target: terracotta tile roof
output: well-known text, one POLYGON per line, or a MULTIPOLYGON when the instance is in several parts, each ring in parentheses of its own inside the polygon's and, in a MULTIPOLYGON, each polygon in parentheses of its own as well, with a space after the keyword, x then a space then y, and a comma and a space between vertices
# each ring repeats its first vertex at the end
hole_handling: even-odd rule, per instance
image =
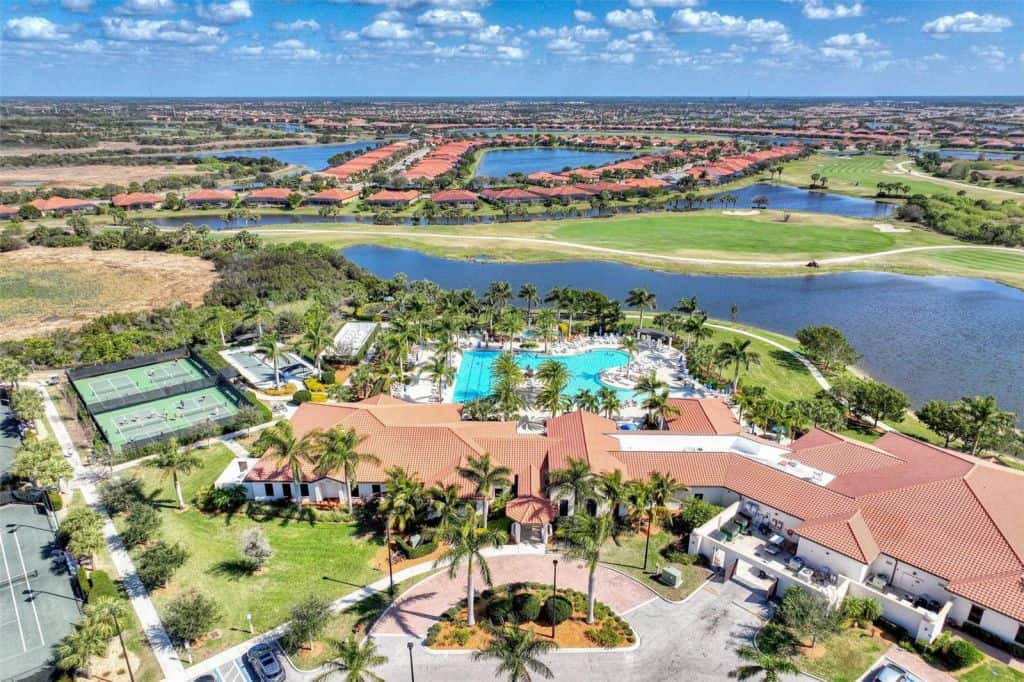
POLYGON ((853 511, 855 506, 852 500, 829 489, 761 464, 741 455, 732 455, 725 479, 724 486, 738 493, 803 520, 809 520, 853 511))
POLYGON ((731 453, 694 452, 688 453, 661 452, 617 452, 616 456, 626 467, 629 480, 646 480, 652 472, 659 472, 670 476, 689 487, 720 487, 724 485, 731 458, 731 453))
POLYGON ((230 190, 202 189, 188 194, 185 198, 185 202, 194 201, 231 201, 236 197, 236 193, 230 190))
POLYGON ((549 453, 550 457, 549 466, 551 470, 564 468, 569 457, 576 459, 585 458, 594 472, 599 474, 624 469, 622 462, 610 453, 619 448, 618 441, 607 435, 616 431, 615 422, 598 415, 582 411, 577 411, 554 418, 547 421, 547 432, 552 441, 549 453))
POLYGON ((413 201, 419 197, 419 192, 415 190, 381 190, 366 198, 365 201, 369 203, 382 202, 409 202, 413 201))
POLYGON ((741 430, 739 422, 726 404, 722 400, 703 398, 671 398, 669 404, 679 409, 680 413, 668 421, 668 430, 672 432, 693 434, 710 435, 739 434, 741 430))
POLYGON ((310 196, 308 200, 319 201, 331 201, 344 202, 359 196, 359 190, 335 188, 321 191, 310 196))
POLYGON ((294 192, 290 188, 267 187, 251 191, 246 197, 246 199, 262 199, 285 200, 294 192))
POLYGON ((506 516, 516 522, 528 524, 544 524, 552 522, 557 516, 557 506, 542 497, 529 496, 516 498, 507 504, 505 510, 506 516))
POLYGON ((794 531, 800 536, 816 543, 835 550, 866 564, 871 563, 879 554, 880 550, 860 510, 849 514, 808 522, 801 525, 794 531))
POLYGON ((68 198, 57 196, 53 196, 46 199, 36 199, 28 203, 43 212, 49 211, 70 210, 95 206, 91 202, 84 199, 68 198))
POLYGON ((139 192, 134 192, 130 193, 122 193, 114 195, 111 200, 112 205, 116 207, 120 207, 144 204, 153 205, 161 202, 165 199, 160 195, 151 193, 139 192))
POLYGON ((21 208, 17 206, 7 205, 0 204, 0 216, 9 216, 17 214, 20 209, 21 208))
POLYGON ((984 607, 995 610, 1017 621, 1024 621, 1024 572, 1018 570, 995 575, 948 582, 947 591, 961 596, 984 607))
POLYGON ((448 190, 444 191, 436 192, 431 195, 431 199, 436 203, 456 203, 475 202, 479 197, 476 193, 468 190, 448 190))
MULTIPOLYGON (((858 443, 840 439, 839 442, 802 449, 792 454, 792 458, 814 468, 833 474, 838 477, 899 465, 904 463, 891 455, 862 443, 858 443)), ((832 489, 842 489, 846 483, 840 482, 832 489)))
POLYGON ((879 491, 891 490, 946 479, 964 476, 970 469, 972 464, 956 454, 894 432, 890 432, 875 442, 872 447, 885 451, 902 462, 894 466, 877 468, 840 476, 828 484, 830 488, 849 496, 856 497, 879 491))

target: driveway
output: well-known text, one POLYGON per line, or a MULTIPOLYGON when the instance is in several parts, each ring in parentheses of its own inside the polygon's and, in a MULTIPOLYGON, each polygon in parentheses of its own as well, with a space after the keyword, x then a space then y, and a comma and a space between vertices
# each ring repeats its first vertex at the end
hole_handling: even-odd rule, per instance
MULTIPOLYGON (((629 680, 680 680, 703 682, 723 682, 739 663, 734 649, 748 643, 762 623, 760 601, 747 589, 735 583, 712 582, 704 586, 682 604, 671 604, 659 598, 647 601, 627 614, 626 618, 639 636, 639 645, 635 650, 624 652, 597 650, 580 653, 570 652, 552 653, 544 659, 559 680, 622 681, 629 680)), ((489 661, 476 662, 466 653, 434 653, 423 649, 418 639, 403 635, 389 635, 374 631, 379 651, 388 657, 388 663, 375 670, 386 680, 405 680, 410 679, 408 641, 414 641, 413 655, 416 679, 420 682, 492 679, 496 665, 489 661)), ((606 590, 601 600, 611 600, 612 596, 606 590)))
MULTIPOLYGON (((462 566, 453 580, 444 572, 440 572, 418 584, 401 597, 372 630, 374 635, 407 635, 424 637, 429 629, 447 609, 466 596, 466 568, 462 566)), ((553 555, 497 556, 488 560, 494 586, 517 582, 535 582, 551 585, 553 555)), ((656 597, 653 593, 629 577, 600 565, 597 571, 597 598, 622 615, 656 597)), ((588 573, 584 563, 559 558, 558 573, 558 588, 570 588, 583 593, 587 593, 588 573)), ((487 587, 477 566, 473 584, 478 594, 487 587)))

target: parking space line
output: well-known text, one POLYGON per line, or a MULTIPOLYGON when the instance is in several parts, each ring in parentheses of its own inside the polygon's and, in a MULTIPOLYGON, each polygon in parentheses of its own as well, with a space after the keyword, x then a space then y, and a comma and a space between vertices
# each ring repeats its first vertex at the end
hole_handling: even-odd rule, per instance
MULTIPOLYGON (((13 580, 9 585, 13 608, 17 624, 22 645, 22 653, 28 652, 28 648, 21 622, 20 614, 18 612, 18 599, 17 601, 13 580)), ((2 538, 0 538, 0 554, 1 552, 6 575, 8 580, 12 580, 13 576, 8 563, 6 549, 2 538)))

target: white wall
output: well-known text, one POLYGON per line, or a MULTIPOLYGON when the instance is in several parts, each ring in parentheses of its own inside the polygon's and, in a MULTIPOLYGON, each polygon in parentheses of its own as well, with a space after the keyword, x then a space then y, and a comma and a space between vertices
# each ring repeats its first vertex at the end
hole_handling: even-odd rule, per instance
POLYGON ((876 574, 883 574, 894 586, 917 595, 924 595, 943 603, 954 597, 944 589, 947 581, 904 562, 898 562, 892 557, 881 553, 870 566, 869 575, 876 574))
POLYGON ((835 551, 826 548, 805 538, 800 538, 798 543, 797 556, 801 557, 812 567, 827 566, 832 572, 840 574, 858 582, 863 582, 867 573, 868 565, 835 551))
MULTIPOLYGON (((1008 642, 1014 642, 1020 623, 996 611, 985 608, 981 621, 980 626, 1008 642)), ((950 620, 959 624, 966 621, 972 605, 970 601, 960 597, 954 597, 952 609, 949 616, 950 620)))

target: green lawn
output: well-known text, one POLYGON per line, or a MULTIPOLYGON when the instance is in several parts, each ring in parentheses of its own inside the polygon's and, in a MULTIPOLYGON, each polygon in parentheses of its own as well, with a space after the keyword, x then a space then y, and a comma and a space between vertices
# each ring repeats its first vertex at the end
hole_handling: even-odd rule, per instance
POLYGON ((675 538, 664 531, 651 536, 647 573, 643 569, 643 561, 646 538, 643 534, 621 534, 617 541, 611 539, 605 546, 602 553, 602 562, 610 567, 627 574, 669 600, 679 601, 685 598, 706 581, 710 574, 710 570, 698 565, 683 565, 668 561, 659 553, 675 538), (682 584, 676 588, 668 587, 650 576, 658 566, 664 567, 669 565, 674 566, 682 572, 682 584))
POLYGON ((867 223, 822 216, 800 215, 783 224, 781 212, 771 211, 750 217, 724 215, 716 210, 686 213, 649 215, 601 220, 585 219, 565 222, 550 232, 551 238, 612 248, 661 253, 692 251, 712 251, 763 256, 780 255, 794 257, 876 252, 913 244, 938 242, 942 240, 920 230, 907 233, 881 233, 867 223))
MULTIPOLYGON (((176 509, 170 483, 160 479, 158 470, 142 467, 133 470, 144 482, 153 502, 161 507, 162 537, 179 542, 191 553, 188 561, 174 576, 170 584, 153 595, 160 610, 175 596, 193 588, 221 601, 222 613, 216 627, 221 636, 192 651, 198 660, 247 639, 245 613, 252 613, 255 630, 264 631, 283 622, 290 606, 310 593, 333 599, 342 596, 380 577, 380 573, 372 566, 374 556, 381 544, 373 537, 359 537, 354 525, 348 524, 273 519, 257 522, 242 514, 213 516, 203 514, 192 507, 181 513, 176 509), (252 576, 240 565, 239 538, 252 525, 261 525, 275 553, 261 575, 252 576)), ((186 500, 191 500, 198 491, 213 482, 232 459, 232 453, 222 445, 199 451, 204 465, 182 481, 186 500)))
POLYGON ((929 254, 929 258, 942 263, 965 269, 989 272, 1008 272, 1017 273, 1024 272, 1024 252, 1020 255, 1002 251, 991 251, 970 249, 936 251, 929 254))
POLYGON ((801 654, 795 661, 797 666, 802 670, 830 682, 854 682, 874 663, 888 647, 888 643, 873 637, 859 629, 846 629, 829 639, 822 645, 824 649, 823 656, 816 651, 810 656, 801 654))
POLYGON ((1024 673, 998 662, 990 661, 978 666, 959 676, 957 678, 963 682, 1024 682, 1024 673))
MULTIPOLYGON (((789 353, 756 339, 726 330, 713 329, 714 336, 708 341, 714 345, 736 338, 752 341, 750 348, 760 356, 760 364, 753 364, 747 369, 741 368, 741 380, 746 386, 755 385, 765 386, 769 397, 782 401, 787 401, 810 398, 821 389, 810 372, 799 360, 789 353)), ((732 368, 725 370, 725 378, 731 378, 732 368)))

